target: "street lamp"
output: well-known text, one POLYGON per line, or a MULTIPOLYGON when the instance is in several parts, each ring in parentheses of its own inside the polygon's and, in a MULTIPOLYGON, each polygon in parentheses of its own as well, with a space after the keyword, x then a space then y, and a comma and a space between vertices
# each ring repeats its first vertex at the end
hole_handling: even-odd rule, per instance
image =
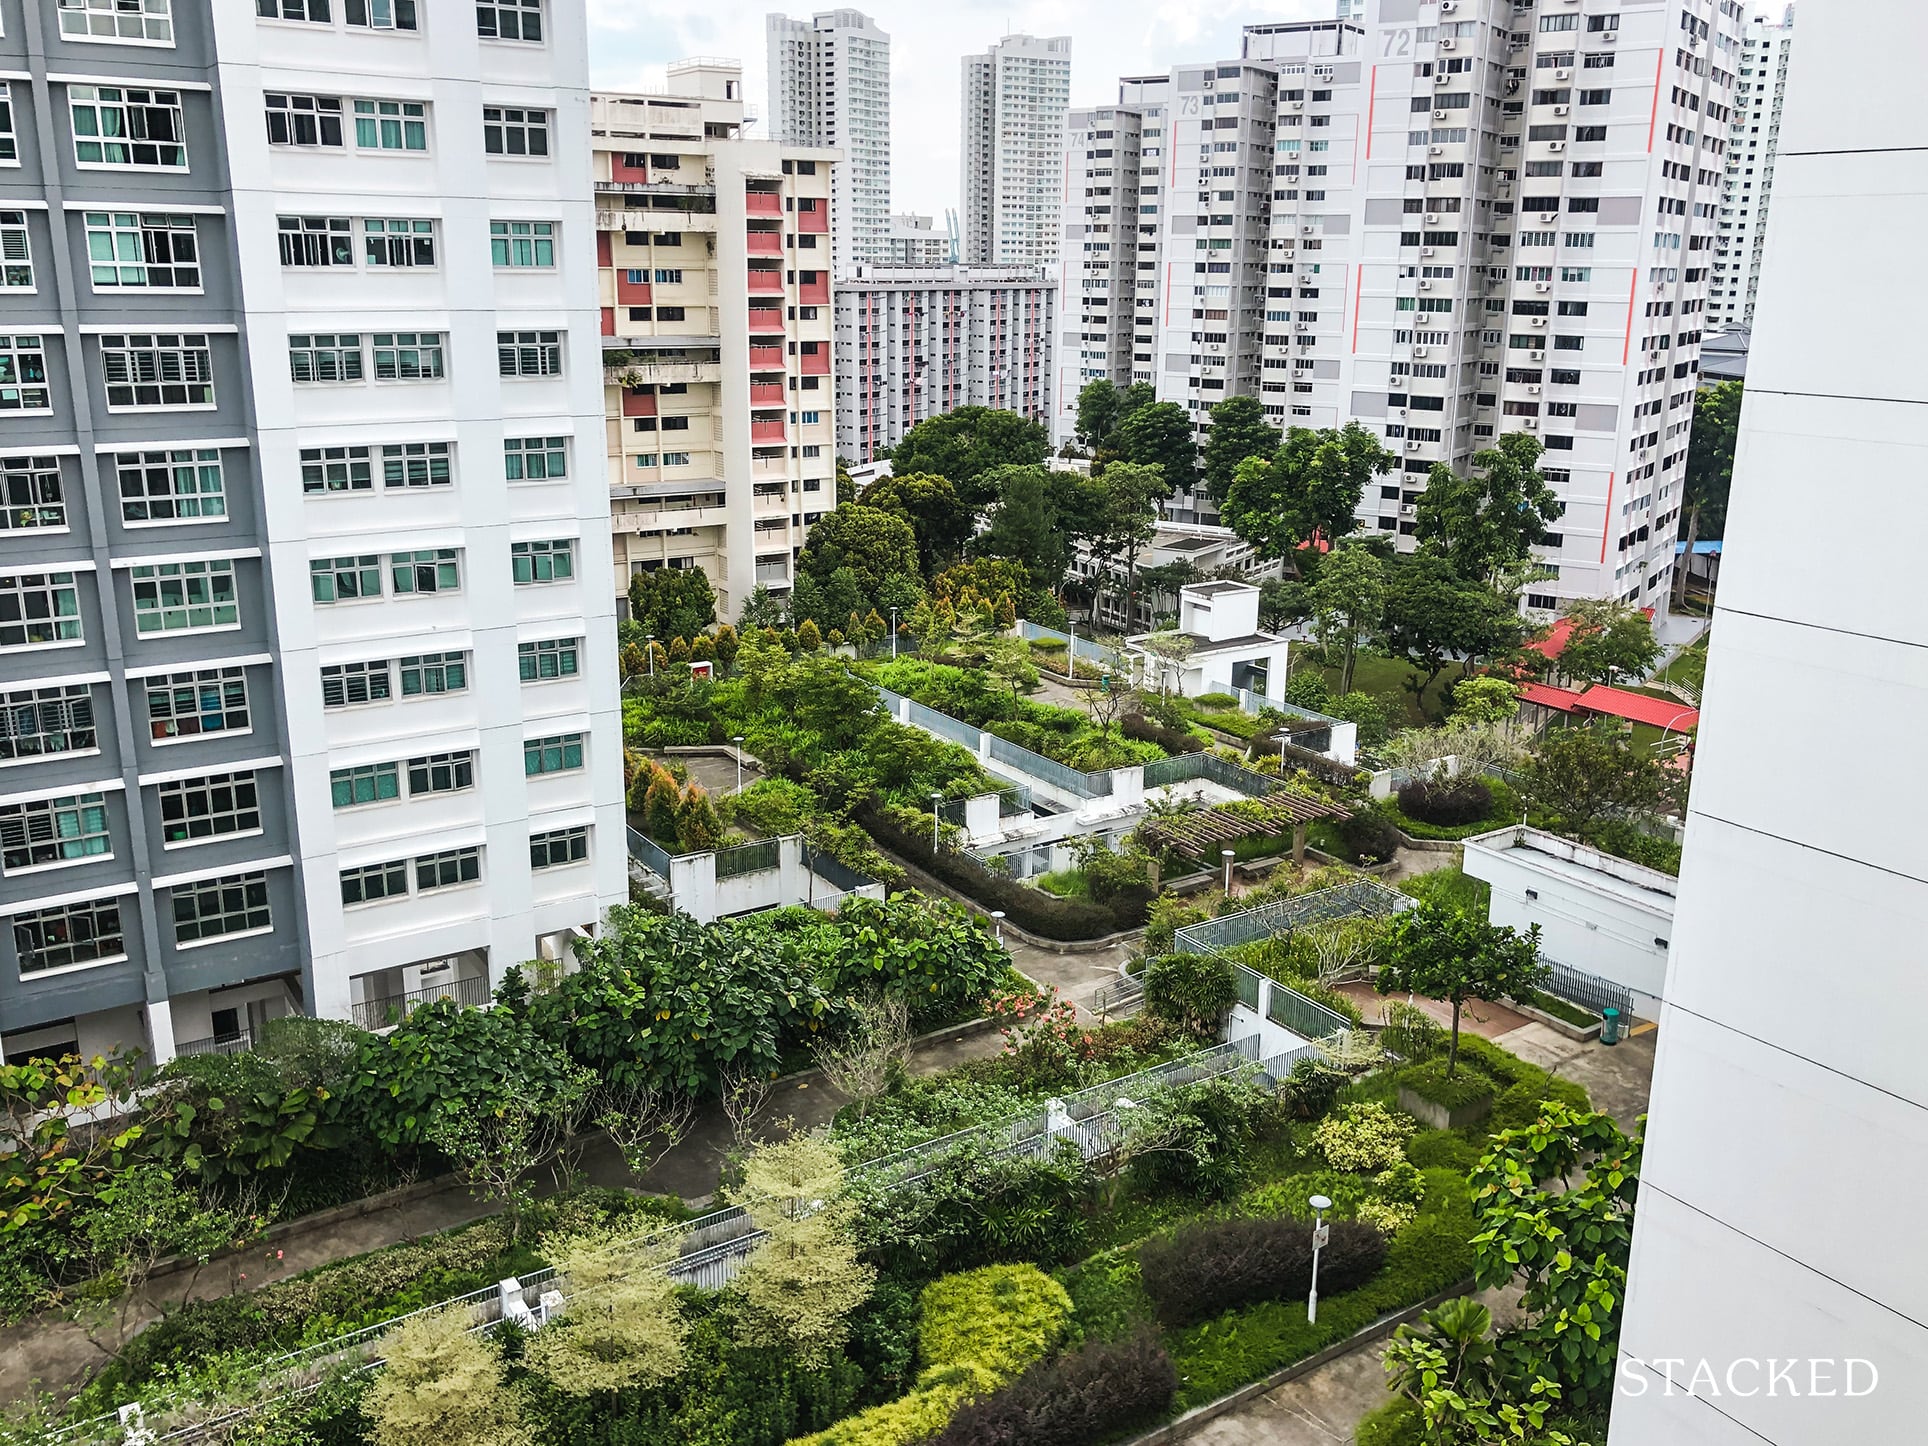
POLYGON ((894 606, 890 609, 891 620, 892 661, 897 660, 898 636, 898 607, 894 606))
POLYGON ((943 796, 941 792, 933 792, 931 796, 933 817, 933 858, 935 859, 940 847, 940 837, 939 830, 940 822, 938 809, 943 796))
POLYGON ((740 794, 742 790, 742 748, 745 741, 745 735, 735 735, 732 740, 735 746, 736 780, 735 792, 740 794))
POLYGON ((1232 885, 1232 869, 1235 852, 1232 848, 1226 848, 1221 851, 1224 865, 1224 892, 1229 896, 1232 885))
POLYGON ((1307 1203, 1316 1211, 1312 1245, 1311 1280, 1308 1302, 1308 1323, 1316 1323, 1318 1266, 1320 1250, 1329 1238, 1329 1227, 1323 1220, 1323 1212, 1333 1207, 1331 1200, 1323 1195, 1311 1195, 1307 1203))
POLYGON ((1006 916, 1006 910, 993 910, 990 916, 993 920, 996 940, 997 944, 1002 945, 1002 923, 1006 916))
POLYGON ((1067 674, 1075 686, 1076 678, 1075 620, 1067 619, 1068 639, 1067 674))
POLYGON ((648 675, 653 678, 654 674, 654 634, 646 635, 646 655, 648 663, 648 675))

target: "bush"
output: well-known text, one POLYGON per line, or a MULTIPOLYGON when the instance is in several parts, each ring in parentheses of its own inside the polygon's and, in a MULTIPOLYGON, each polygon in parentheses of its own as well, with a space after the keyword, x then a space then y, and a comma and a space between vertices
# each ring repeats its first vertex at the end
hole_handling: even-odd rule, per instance
POLYGON ((1493 1098, 1495 1091, 1491 1081, 1472 1071, 1462 1071, 1448 1078, 1443 1061, 1431 1060, 1399 1071, 1394 1077, 1398 1086, 1410 1090, 1421 1098, 1450 1111, 1456 1110, 1493 1098))
POLYGON ((1493 808, 1493 792, 1475 777, 1433 780, 1412 780, 1402 786, 1398 791, 1399 810, 1409 817, 1425 823, 1450 827, 1473 823, 1489 818, 1493 808))
POLYGON ((1354 1431, 1354 1446, 1423 1446, 1424 1438, 1423 1420, 1418 1405, 1409 1397, 1403 1395, 1394 1398, 1362 1418, 1354 1431))
POLYGON ((1201 694, 1192 700, 1198 709, 1217 710, 1238 707, 1238 698, 1233 694, 1215 691, 1201 694))
POLYGON ((1377 1103, 1356 1103, 1345 1106, 1338 1114, 1327 1117, 1313 1130, 1313 1143, 1328 1163, 1338 1169, 1379 1172, 1403 1157, 1404 1144, 1418 1128, 1411 1119, 1377 1103))
POLYGON ((1350 863, 1368 865, 1391 860, 1400 842, 1398 828, 1376 809, 1363 809, 1338 821, 1335 830, 1350 863))
POLYGON ((1149 960, 1145 975, 1145 1007, 1153 1016, 1190 1029, 1201 1035, 1216 1035, 1221 1019, 1237 1000, 1238 986, 1231 967, 1223 958, 1186 954, 1168 954, 1149 960))
POLYGON ((1139 714, 1128 714, 1121 721, 1121 729, 1126 739, 1157 744, 1170 756, 1201 752, 1204 746, 1197 737, 1187 731, 1167 727, 1139 714))
POLYGON ((1052 1363, 1037 1366, 991 1397, 965 1405, 933 1446, 1086 1446, 1155 1420, 1167 1412, 1178 1385, 1178 1376, 1167 1352, 1151 1334, 1141 1332, 1122 1342, 1094 1342, 1052 1363))
POLYGON ((1321 1118, 1331 1109, 1348 1078, 1344 1072, 1333 1068, 1320 1059, 1309 1057, 1296 1061, 1288 1078, 1281 1087, 1295 1119, 1310 1120, 1321 1118))
POLYGON ((1457 1133, 1441 1130, 1425 1130, 1408 1142, 1405 1151, 1406 1160, 1419 1169, 1447 1169, 1462 1174, 1468 1173, 1477 1165, 1482 1151, 1457 1133))
MULTIPOLYGON (((1170 1327, 1210 1318, 1247 1303, 1305 1295, 1311 1282, 1311 1227, 1292 1219, 1235 1219, 1197 1223, 1143 1244, 1139 1251, 1141 1278, 1162 1323, 1170 1327)), ((1387 1239, 1377 1228, 1352 1221, 1329 1221, 1330 1235, 1320 1254, 1320 1281, 1326 1292, 1336 1295, 1366 1282, 1382 1267, 1387 1255, 1387 1239)))

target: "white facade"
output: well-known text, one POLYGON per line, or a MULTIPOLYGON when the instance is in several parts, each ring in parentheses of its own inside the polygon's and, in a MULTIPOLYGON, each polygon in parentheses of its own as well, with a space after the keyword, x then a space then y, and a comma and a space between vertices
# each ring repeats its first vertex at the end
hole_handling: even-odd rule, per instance
POLYGON ((1161 109, 1155 105, 1082 108, 1068 113, 1059 262, 1060 326, 1051 395, 1052 440, 1060 447, 1075 438, 1078 394, 1092 380, 1108 380, 1120 388, 1151 379, 1149 335, 1140 375, 1134 375, 1133 320, 1141 273, 1148 306, 1155 303, 1155 221, 1146 222, 1146 255, 1141 257, 1140 202, 1156 206, 1162 130, 1161 109))
POLYGON ((1736 460, 1728 555, 1715 620, 1631 1263, 1612 1446, 1802 1446, 1915 1441, 1928 1414, 1928 1254, 1917 1241, 1916 1203, 1928 1189, 1928 1077, 1919 1030, 1921 920, 1928 917, 1928 856, 1916 825, 1928 800, 1917 722, 1928 702, 1928 607, 1913 579, 1928 493, 1894 479, 1919 477, 1928 463, 1919 419, 1928 401, 1928 363, 1910 342, 1928 315, 1922 294, 1892 281, 1913 265, 1928 216, 1928 120, 1913 101, 1919 57, 1928 47, 1928 10, 1911 0, 1810 8, 1793 65, 1736 460), (1863 755, 1908 760, 1883 788, 1843 788, 1826 755, 1788 746, 1840 718, 1853 718, 1863 755), (1817 475, 1845 507, 1882 520, 1853 552, 1815 556, 1811 509, 1817 475), (1751 1363, 1772 1358, 1780 1378, 1751 1363))
POLYGON ((1042 265, 1058 257, 1061 204, 1065 194, 1065 128, 1071 73, 1071 38, 1009 35, 981 54, 965 56, 961 63, 961 259, 973 265, 1042 265))
POLYGON ((1541 957, 1621 984, 1634 992, 1636 1012, 1643 1018, 1655 1018, 1662 998, 1677 884, 1672 876, 1538 829, 1510 827, 1465 840, 1463 871, 1490 884, 1489 922, 1525 932, 1534 925, 1541 927, 1541 957))
POLYGON ((1057 283, 1044 268, 858 267, 835 290, 836 453, 850 462, 867 463, 899 442, 916 423, 967 405, 1014 411, 1040 423, 1047 418, 1057 283))
POLYGON ((835 269, 889 260, 891 173, 890 38, 871 18, 852 8, 817 13, 808 22, 773 14, 767 17, 768 77, 768 128, 770 139, 789 146, 838 149, 844 158, 836 174, 831 209, 835 269))
POLYGON ((1744 30, 1739 82, 1735 89, 1735 115, 1722 192, 1717 243, 1707 310, 1710 329, 1752 325, 1794 33, 1794 5, 1788 4, 1779 22, 1756 15, 1744 30))
POLYGON ((597 240, 608 425, 608 472, 618 594, 636 572, 697 567, 709 575, 720 619, 734 618, 757 585, 785 594, 808 527, 836 504, 831 296, 831 217, 838 152, 743 138, 742 74, 733 62, 693 61, 671 66, 666 93, 596 95, 593 109, 594 185, 600 199, 597 240))
POLYGON ((953 263, 954 241, 948 228, 939 230, 931 216, 912 214, 893 214, 889 219, 886 254, 882 264, 904 267, 943 266, 953 263))

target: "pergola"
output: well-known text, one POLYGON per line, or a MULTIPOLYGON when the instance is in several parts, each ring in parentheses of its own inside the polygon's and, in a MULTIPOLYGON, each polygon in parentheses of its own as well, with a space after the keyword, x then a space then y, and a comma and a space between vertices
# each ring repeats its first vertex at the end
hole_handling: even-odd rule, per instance
POLYGON ((1198 862, 1215 863, 1220 850, 1255 834, 1282 834, 1289 826, 1292 836, 1292 856, 1295 864, 1303 863, 1308 825, 1316 820, 1347 818, 1349 810, 1325 799, 1283 790, 1261 799, 1227 804, 1203 811, 1161 819, 1145 827, 1148 838, 1198 862))

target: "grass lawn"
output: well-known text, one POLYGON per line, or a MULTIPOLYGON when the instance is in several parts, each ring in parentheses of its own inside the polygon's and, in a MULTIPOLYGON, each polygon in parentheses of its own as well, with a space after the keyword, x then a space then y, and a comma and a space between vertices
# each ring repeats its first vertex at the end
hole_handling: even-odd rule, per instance
MULTIPOLYGON (((1422 712, 1414 696, 1405 686, 1408 680, 1418 677, 1420 672, 1404 659, 1361 653, 1355 660, 1353 690, 1386 699, 1393 705, 1393 724, 1395 728, 1433 726, 1445 713, 1450 703, 1452 686, 1466 675, 1460 665, 1450 663, 1427 690, 1424 697, 1426 712, 1422 712)), ((1339 688, 1340 668, 1322 668, 1329 690, 1336 694, 1339 688)))
POLYGON ((1678 655, 1655 676, 1655 680, 1683 685, 1698 693, 1703 688, 1709 638, 1704 634, 1701 639, 1678 655))

